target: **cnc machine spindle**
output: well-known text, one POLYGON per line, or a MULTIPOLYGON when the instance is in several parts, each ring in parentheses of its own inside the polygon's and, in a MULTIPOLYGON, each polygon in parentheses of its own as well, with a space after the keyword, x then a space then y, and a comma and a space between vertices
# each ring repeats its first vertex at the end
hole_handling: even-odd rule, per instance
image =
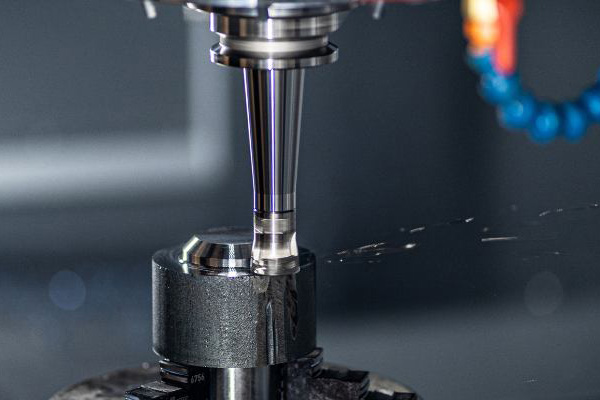
POLYGON ((219 42, 211 48, 211 61, 220 65, 243 68, 254 194, 253 214, 254 226, 252 253, 252 269, 255 274, 273 276, 298 273, 299 265, 296 232, 296 182, 305 68, 332 63, 337 60, 337 48, 329 42, 328 35, 339 27, 349 8, 349 4, 340 5, 339 9, 330 5, 324 8, 297 8, 273 2, 264 15, 246 16, 229 15, 216 10, 210 12, 210 29, 219 35, 219 42))
POLYGON ((276 70, 260 70, 244 68, 244 79, 252 169, 254 197, 254 235, 252 252, 253 268, 255 273, 266 275, 278 275, 298 272, 298 248, 296 240, 296 183, 303 89, 304 69, 276 70))

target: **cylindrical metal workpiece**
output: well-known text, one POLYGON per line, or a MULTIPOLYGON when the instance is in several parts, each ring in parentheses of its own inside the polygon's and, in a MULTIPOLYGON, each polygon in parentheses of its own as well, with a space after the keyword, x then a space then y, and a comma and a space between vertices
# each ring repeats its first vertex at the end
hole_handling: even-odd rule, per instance
POLYGON ((315 307, 315 256, 307 251, 300 252, 300 270, 297 274, 277 276, 262 276, 252 273, 248 256, 252 241, 250 231, 245 231, 243 240, 235 233, 229 240, 227 234, 219 233, 212 241, 210 236, 198 235, 185 246, 182 255, 182 247, 158 251, 153 258, 153 345, 156 353, 172 362, 193 366, 217 368, 252 368, 289 362, 310 353, 316 346, 315 307), (220 263, 219 259, 230 258, 220 263))
POLYGON ((278 70, 259 70, 244 68, 244 77, 254 193, 254 237, 252 253, 253 269, 255 273, 266 275, 283 275, 297 272, 299 267, 295 214, 296 202, 296 186, 303 89, 304 69, 278 70))

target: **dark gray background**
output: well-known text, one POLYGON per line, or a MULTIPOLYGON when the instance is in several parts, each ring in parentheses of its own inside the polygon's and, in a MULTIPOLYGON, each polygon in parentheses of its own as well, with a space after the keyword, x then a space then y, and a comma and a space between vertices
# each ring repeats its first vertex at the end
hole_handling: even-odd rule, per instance
MULTIPOLYGON (((478 98, 476 77, 465 67, 459 1, 446 0, 421 6, 390 5, 383 20, 373 22, 367 9, 355 10, 332 40, 341 48, 337 64, 307 72, 299 183, 299 241, 320 255, 319 299, 320 339, 328 359, 385 374, 414 386, 428 399, 591 399, 600 394, 599 216, 595 202, 600 200, 600 130, 591 128, 588 138, 575 145, 562 142, 540 147, 518 133, 508 133, 497 126, 494 110, 478 98), (388 249, 414 243, 415 248, 400 254, 348 259, 340 263, 336 251, 389 240, 388 249)), ((251 187, 240 72, 207 63, 208 45, 216 40, 204 26, 187 27, 178 8, 161 6, 159 19, 147 22, 136 2, 113 0, 4 1, 0 10, 0 310, 0 399, 44 399, 60 388, 85 377, 155 359, 150 348, 150 256, 155 250, 185 241, 193 232, 215 226, 250 224, 251 187)), ((555 100, 575 95, 595 78, 600 61, 599 1, 529 0, 521 31, 520 49, 523 80, 539 94, 555 100)))

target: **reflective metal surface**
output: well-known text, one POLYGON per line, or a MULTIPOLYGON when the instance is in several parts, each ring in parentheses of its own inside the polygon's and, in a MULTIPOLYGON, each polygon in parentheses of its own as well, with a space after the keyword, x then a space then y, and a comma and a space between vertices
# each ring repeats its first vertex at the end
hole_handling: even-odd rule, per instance
POLYGON ((337 61, 337 47, 330 43, 328 35, 337 30, 347 14, 346 9, 335 13, 313 15, 309 14, 288 18, 262 18, 242 17, 226 12, 222 13, 210 12, 210 29, 220 36, 220 41, 211 48, 211 60, 217 64, 244 68, 267 69, 288 69, 312 67, 331 63, 337 61))
POLYGON ((182 248, 181 260, 182 264, 190 264, 195 267, 213 270, 217 272, 223 269, 225 273, 235 272, 230 270, 247 269, 250 267, 251 248, 252 243, 251 238, 251 231, 247 229, 230 228, 219 230, 212 230, 206 234, 194 235, 182 248))
MULTIPOLYGON (((442 1, 422 8, 388 5, 383 23, 373 23, 366 10, 360 10, 332 40, 340 46, 342 64, 307 73, 305 102, 298 199, 299 244, 309 244, 322 256, 384 240, 406 227, 406 243, 417 243, 416 249, 369 264, 319 265, 319 341, 330 359, 382 372, 416 385, 428 400, 600 399, 600 214, 595 212, 541 218, 541 239, 481 243, 479 232, 488 226, 500 236, 516 235, 505 223, 512 214, 523 220, 552 208, 568 208, 599 200, 600 129, 575 146, 563 142, 539 148, 522 135, 507 134, 496 123, 495 116, 475 93, 474 75, 465 67, 457 1, 442 1), (539 316, 539 307, 553 307, 556 292, 542 290, 532 301, 529 281, 548 270, 557 276, 563 288, 562 304, 551 314, 539 316), (455 226, 431 233, 431 225, 462 217, 476 217, 480 224, 465 235, 455 226), (356 194, 362 183, 369 185, 369 193, 356 194), (408 231, 427 225, 426 231, 408 235, 408 231), (372 62, 387 53, 387 63, 372 62), (362 74, 367 81, 348 84, 362 74)), ((49 2, 4 1, 0 18, 3 31, 1 185, 3 270, 0 285, 1 364, 0 399, 44 399, 62 387, 111 370, 155 359, 151 355, 148 255, 165 244, 183 242, 202 226, 250 223, 250 180, 245 139, 243 116, 219 112, 230 107, 213 96, 242 94, 237 73, 194 61, 207 59, 208 48, 219 39, 214 35, 200 36, 207 23, 190 33, 182 27, 179 7, 158 6, 158 20, 146 21, 137 1, 58 0, 49 2), (80 276, 87 292, 76 311, 65 310, 48 295, 52 276, 66 269, 80 276), (201 174, 189 174, 188 154, 199 163, 201 174), (188 134, 181 130, 189 117, 201 122, 188 134), (189 71, 197 71, 191 85, 184 65, 192 59, 189 71), (217 152, 208 140, 220 142, 217 152)), ((590 84, 598 67, 600 49, 599 0, 546 0, 527 2, 523 67, 531 85, 554 97, 569 96, 575 87, 590 84)), ((237 112, 244 99, 238 96, 230 102, 237 112)), ((74 297, 67 284, 59 294, 74 297)))
POLYGON ((217 64, 244 68, 267 69, 305 68, 318 66, 332 63, 338 60, 338 50, 335 45, 328 43, 324 46, 302 52, 295 53, 288 53, 281 57, 275 58, 271 57, 274 53, 254 53, 252 54, 239 52, 221 43, 213 45, 210 53, 211 61, 217 64))
POLYGON ((210 13, 210 30, 218 34, 244 38, 280 39, 299 38, 303 37, 312 38, 324 36, 338 29, 348 13, 346 12, 337 12, 324 15, 306 16, 290 18, 274 18, 264 19, 234 16, 215 13, 210 13))
POLYGON ((359 4, 357 0, 321 0, 299 1, 244 0, 158 0, 166 3, 177 4, 182 4, 189 8, 223 14, 252 17, 285 18, 301 17, 311 15, 325 15, 349 9, 359 4))
POLYGON ((248 368, 234 368, 216 369, 211 372, 209 394, 209 400, 213 400, 270 399, 277 399, 280 389, 282 376, 281 375, 281 366, 269 366, 271 367, 248 368))
MULTIPOLYGON (((50 400, 122 400, 125 392, 129 389, 159 378, 159 372, 157 367, 144 366, 140 368, 133 368, 115 371, 107 374, 86 380, 68 387, 55 394, 50 400)), ((210 400, 255 399, 264 399, 263 395, 269 393, 272 388, 273 369, 266 369, 255 369, 256 373, 251 373, 247 370, 231 369, 222 370, 216 373, 223 384, 220 391, 211 394, 210 400), (259 397, 249 397, 249 393, 259 397)), ((375 392, 388 393, 410 393, 411 389, 399 383, 371 373, 370 378, 369 390, 375 392)), ((336 368, 325 363, 324 368, 336 368)))
POLYGON ((132 388, 150 381, 155 380, 159 377, 159 370, 158 366, 146 363, 140 367, 125 369, 115 371, 82 381, 65 388, 52 396, 49 400, 122 400, 126 391, 132 388))
POLYGON ((250 142, 254 196, 254 209, 258 212, 284 212, 293 210, 295 206, 298 156, 304 80, 304 70, 260 70, 244 69, 244 77, 249 135, 250 142))
MULTIPOLYGON (((182 247, 158 251, 153 257, 152 276, 153 350, 162 357, 176 363, 193 366, 216 368, 252 368, 289 362, 310 353, 316 346, 316 287, 314 255, 306 250, 300 254, 300 271, 294 275, 272 276, 259 276, 247 271, 235 269, 221 269, 221 273, 214 273, 213 269, 180 262, 182 247)), ((245 248, 251 248, 248 242, 245 248)))
POLYGON ((298 254, 298 248, 296 234, 296 215, 295 211, 290 211, 282 213, 264 213, 255 211, 254 220, 254 238, 252 248, 252 266, 254 273, 261 275, 282 275, 295 273, 299 271, 298 254))
POLYGON ((261 274, 276 275, 298 272, 298 249, 296 241, 295 221, 297 169, 303 89, 304 70, 262 70, 244 69, 244 77, 251 155, 254 196, 254 238, 252 255, 254 272, 261 274))
POLYGON ((230 8, 213 8, 213 4, 200 2, 185 4, 189 10, 210 11, 210 29, 219 35, 219 42, 210 49, 211 61, 220 65, 243 68, 248 128, 250 141, 254 199, 254 234, 252 250, 252 269, 255 274, 276 276, 299 272, 295 206, 298 153, 304 79, 304 68, 331 63, 337 60, 337 47, 330 43, 328 35, 338 29, 347 12, 353 5, 349 2, 341 3, 334 8, 320 7, 329 3, 278 2, 250 5, 259 9, 266 4, 270 11, 263 10, 257 15, 240 13, 239 4, 230 8), (270 12, 275 4, 284 13, 278 16, 270 12))

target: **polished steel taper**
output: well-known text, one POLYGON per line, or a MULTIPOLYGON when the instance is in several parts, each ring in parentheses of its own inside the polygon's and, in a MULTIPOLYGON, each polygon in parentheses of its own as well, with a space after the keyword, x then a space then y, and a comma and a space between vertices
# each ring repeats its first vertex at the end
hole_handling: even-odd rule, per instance
POLYGON ((262 70, 244 68, 244 78, 253 181, 254 201, 254 236, 252 252, 253 268, 256 273, 270 275, 274 275, 298 272, 298 251, 295 222, 297 169, 304 74, 304 69, 262 70))
MULTIPOLYGON (((277 275, 294 274, 299 270, 298 249, 296 233, 296 184, 305 68, 331 63, 337 59, 337 48, 329 42, 328 35, 337 29, 346 13, 352 6, 352 2, 317 4, 314 8, 274 2, 257 15, 246 15, 237 9, 219 8, 204 9, 210 12, 210 29, 219 35, 219 42, 211 48, 211 61, 220 65, 239 67, 243 69, 253 184, 253 222, 252 269, 254 273, 262 275, 277 275)), ((188 2, 187 7, 194 9, 194 4, 188 2)))

